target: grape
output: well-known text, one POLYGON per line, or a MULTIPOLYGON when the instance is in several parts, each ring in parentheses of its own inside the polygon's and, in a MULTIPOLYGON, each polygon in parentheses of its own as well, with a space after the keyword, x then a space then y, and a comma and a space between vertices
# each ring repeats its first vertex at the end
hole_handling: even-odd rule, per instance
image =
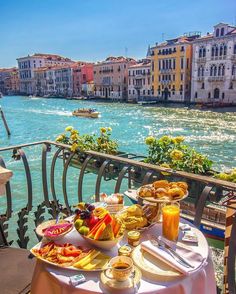
POLYGON ((91 214, 90 211, 86 210, 85 209, 84 213, 86 217, 86 218, 90 218, 91 214))
POLYGON ((80 215, 80 219, 86 219, 87 218, 86 215, 85 211, 82 211, 80 215))
POLYGON ((93 211, 95 208, 95 206, 90 204, 87 208, 89 211, 93 211))
POLYGON ((81 214, 82 211, 80 209, 76 209, 75 212, 75 214, 78 214, 76 215, 81 214))

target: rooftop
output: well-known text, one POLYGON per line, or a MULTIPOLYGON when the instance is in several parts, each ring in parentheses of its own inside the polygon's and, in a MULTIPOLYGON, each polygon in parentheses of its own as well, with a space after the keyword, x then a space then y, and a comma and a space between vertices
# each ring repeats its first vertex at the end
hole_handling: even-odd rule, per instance
POLYGON ((39 53, 35 53, 32 55, 30 55, 23 57, 18 58, 17 60, 27 58, 43 58, 49 60, 63 61, 70 62, 75 62, 73 61, 69 58, 65 57, 55 54, 39 53))

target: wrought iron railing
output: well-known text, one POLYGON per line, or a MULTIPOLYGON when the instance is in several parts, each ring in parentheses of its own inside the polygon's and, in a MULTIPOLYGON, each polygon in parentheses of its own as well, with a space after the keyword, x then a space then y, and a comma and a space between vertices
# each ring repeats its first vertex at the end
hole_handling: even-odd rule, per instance
MULTIPOLYGON (((187 181, 192 190, 190 194, 195 200, 196 208, 194 222, 196 226, 200 226, 203 211, 207 201, 214 201, 222 195, 235 195, 236 191, 236 184, 206 176, 177 171, 158 166, 145 163, 142 156, 138 157, 133 154, 121 154, 117 156, 100 153, 92 151, 74 153, 70 151, 70 146, 50 141, 41 141, 22 145, 0 148, 0 155, 12 152, 12 157, 18 161, 22 161, 26 178, 27 192, 27 202, 24 207, 16 208, 11 185, 11 181, 6 183, 6 194, 5 209, 0 216, 0 225, 3 230, 5 235, 10 243, 9 232, 16 231, 12 243, 17 242, 20 248, 27 248, 30 239, 34 237, 31 233, 34 228, 46 218, 55 217, 60 211, 69 216, 73 211, 73 207, 71 203, 72 196, 68 194, 68 186, 67 182, 68 174, 68 170, 75 167, 79 168, 77 175, 77 193, 76 201, 81 202, 83 198, 84 177, 86 173, 92 173, 96 175, 96 179, 94 185, 95 201, 99 201, 102 181, 114 181, 114 192, 118 192, 122 189, 123 193, 124 186, 128 189, 152 182, 157 179, 167 178, 187 181), (41 169, 37 173, 41 173, 42 185, 42 199, 37 203, 33 203, 34 197, 32 175, 25 149, 30 148, 34 148, 37 146, 42 146, 41 160, 41 169), (62 198, 56 191, 55 183, 59 181, 56 175, 56 164, 59 160, 63 165, 60 180, 62 184, 62 198)), ((235 241, 229 236, 228 243, 233 245, 229 248, 230 266, 235 266, 234 260, 236 252, 235 241)), ((0 157, 0 165, 10 169, 5 162, 10 158, 0 157)), ((228 287, 235 287, 235 281, 232 277, 228 287)), ((4 244, 4 240, 0 236, 0 244, 4 244)), ((235 212, 233 217, 235 220, 235 212)))

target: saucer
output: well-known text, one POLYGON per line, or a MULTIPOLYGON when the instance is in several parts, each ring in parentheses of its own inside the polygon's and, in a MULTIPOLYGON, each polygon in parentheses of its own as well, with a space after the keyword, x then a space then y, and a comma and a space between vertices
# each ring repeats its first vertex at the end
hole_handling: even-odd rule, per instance
POLYGON ((137 287, 140 281, 142 275, 140 270, 136 267, 134 267, 134 278, 131 277, 131 276, 124 281, 118 281, 113 278, 112 274, 111 269, 107 269, 107 270, 102 272, 100 277, 102 285, 108 290, 112 290, 112 294, 114 290, 115 291, 117 292, 122 291, 122 294, 124 293, 128 294, 129 293, 133 293, 134 291, 134 286, 136 286, 137 287))

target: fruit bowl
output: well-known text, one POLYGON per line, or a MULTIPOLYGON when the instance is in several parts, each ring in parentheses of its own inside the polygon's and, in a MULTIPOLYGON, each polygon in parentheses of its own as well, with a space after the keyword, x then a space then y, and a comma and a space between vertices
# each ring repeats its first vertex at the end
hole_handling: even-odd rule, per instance
POLYGON ((115 246, 116 246, 118 242, 122 240, 124 235, 119 236, 119 237, 112 240, 95 240, 84 235, 80 234, 80 236, 90 244, 92 244, 91 245, 104 250, 110 250, 115 246))

